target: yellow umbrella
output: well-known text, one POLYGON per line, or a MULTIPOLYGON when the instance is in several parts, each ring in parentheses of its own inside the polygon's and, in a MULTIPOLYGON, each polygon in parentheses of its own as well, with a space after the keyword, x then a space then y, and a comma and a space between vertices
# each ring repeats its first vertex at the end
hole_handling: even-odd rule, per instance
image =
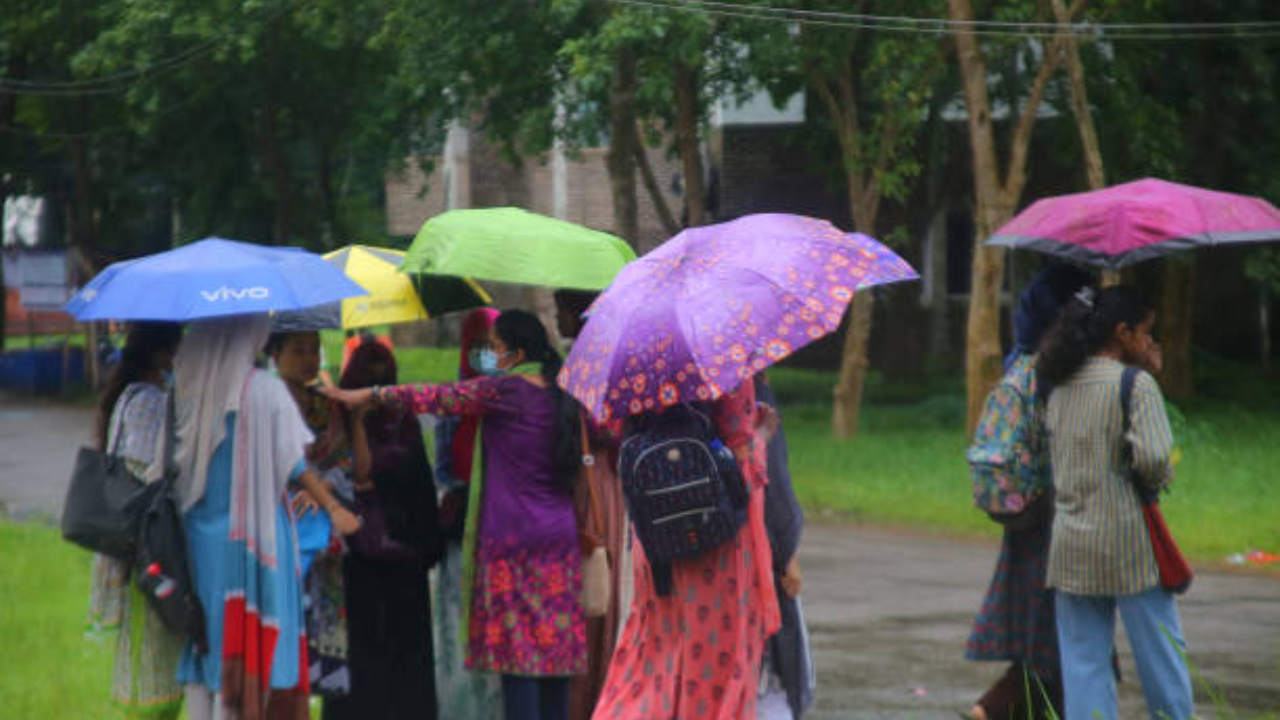
POLYGON ((347 329, 428 319, 441 314, 490 304, 493 300, 479 285, 469 278, 438 276, 423 278, 399 272, 405 253, 401 251, 355 244, 326 254, 323 258, 340 269, 352 280, 369 292, 367 296, 341 301, 341 327, 347 329))

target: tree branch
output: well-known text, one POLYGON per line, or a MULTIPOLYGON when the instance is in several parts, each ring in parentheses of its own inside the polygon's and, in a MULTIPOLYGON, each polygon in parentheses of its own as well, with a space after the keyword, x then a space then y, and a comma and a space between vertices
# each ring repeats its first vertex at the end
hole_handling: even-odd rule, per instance
POLYGON ((633 145, 636 163, 640 170, 643 182, 647 191, 667 234, 674 235, 680 231, 681 227, 674 217, 658 184, 647 155, 646 147, 640 136, 639 130, 633 126, 635 134, 633 145))
POLYGON ((1056 37, 1043 45, 1045 54, 1032 85, 1031 91, 1018 122, 1011 144, 1007 177, 1001 188, 1002 192, 1011 197, 1018 195, 1025 180, 1025 162, 1030 139, 1040 104, 1049 81, 1061 62, 1063 54, 1060 39, 1056 37))

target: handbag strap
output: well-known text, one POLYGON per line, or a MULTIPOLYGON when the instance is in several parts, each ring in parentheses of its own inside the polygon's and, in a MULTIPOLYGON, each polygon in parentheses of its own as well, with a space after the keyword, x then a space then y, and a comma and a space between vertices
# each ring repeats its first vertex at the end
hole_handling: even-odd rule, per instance
POLYGON ((595 457, 590 448, 585 415, 580 417, 580 435, 582 450, 582 462, 586 470, 588 491, 592 510, 593 519, 591 523, 591 532, 597 540, 603 542, 603 520, 602 511, 595 485, 594 474, 595 457))
POLYGON ((124 415, 124 409, 137 393, 139 387, 131 382, 122 392, 113 406, 108 429, 108 441, 105 451, 108 456, 116 457, 122 438, 121 427, 124 415))
POLYGON ((163 468, 161 481, 166 485, 164 492, 169 493, 175 485, 179 471, 174 457, 176 449, 176 390, 171 388, 166 391, 166 409, 164 423, 164 435, 163 468))

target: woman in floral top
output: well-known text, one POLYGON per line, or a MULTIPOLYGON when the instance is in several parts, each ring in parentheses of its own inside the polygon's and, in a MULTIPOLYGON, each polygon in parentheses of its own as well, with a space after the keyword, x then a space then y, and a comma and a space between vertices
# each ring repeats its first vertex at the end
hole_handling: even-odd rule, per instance
POLYGON ((484 474, 482 483, 473 483, 464 561, 473 562, 471 574, 464 572, 464 592, 470 591, 467 623, 467 668, 502 673, 504 715, 510 720, 527 717, 561 720, 567 716, 567 678, 585 670, 585 618, 580 602, 582 578, 571 486, 581 459, 575 446, 576 406, 554 383, 562 361, 547 341, 546 331, 536 317, 521 310, 505 311, 494 324, 489 345, 479 359, 480 378, 454 383, 413 385, 345 391, 329 390, 325 393, 356 408, 372 402, 402 404, 421 414, 480 417, 484 474))

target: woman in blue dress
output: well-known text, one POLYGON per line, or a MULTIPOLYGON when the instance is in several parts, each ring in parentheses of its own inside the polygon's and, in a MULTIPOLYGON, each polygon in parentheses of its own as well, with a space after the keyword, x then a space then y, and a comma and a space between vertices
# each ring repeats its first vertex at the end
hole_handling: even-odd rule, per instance
POLYGON ((189 643, 184 652, 177 677, 185 686, 190 720, 258 720, 264 718, 306 719, 308 713, 305 636, 295 520, 288 502, 287 484, 294 479, 307 489, 345 535, 355 531, 360 523, 339 504, 303 460, 304 446, 313 439, 282 381, 253 368, 254 359, 269 335, 272 321, 265 314, 204 320, 193 324, 175 360, 177 444, 175 458, 180 470, 179 488, 197 592, 205 609, 210 651, 202 655, 189 643))

